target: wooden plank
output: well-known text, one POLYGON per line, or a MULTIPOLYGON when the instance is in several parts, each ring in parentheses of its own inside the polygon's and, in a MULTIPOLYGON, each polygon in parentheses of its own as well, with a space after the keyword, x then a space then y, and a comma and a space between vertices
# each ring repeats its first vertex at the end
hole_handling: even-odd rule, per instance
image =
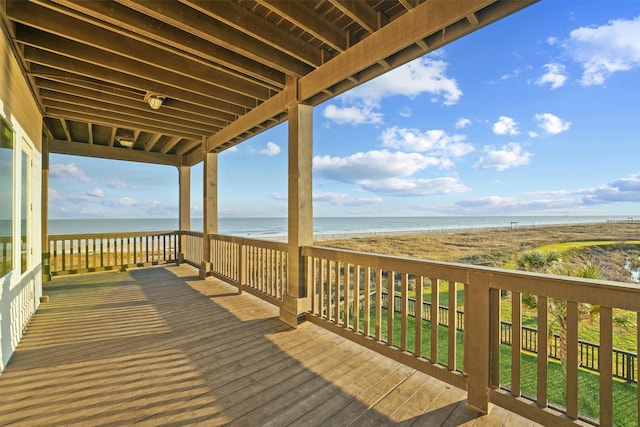
POLYGON ((440 293, 440 280, 434 277, 431 280, 431 359, 431 363, 438 364, 438 333, 439 315, 440 293))
POLYGON ((574 301, 567 301, 567 336, 566 387, 566 408, 567 416, 574 419, 578 418, 578 319, 578 303, 574 301))
POLYGON ((408 274, 404 273, 401 276, 401 335, 400 348, 403 352, 407 350, 407 338, 408 316, 408 274))
POLYGON ((537 312, 538 317, 537 326, 538 331, 537 338, 537 347, 538 351, 537 356, 537 403, 544 408, 548 406, 548 301, 546 297, 539 296, 537 312))
POLYGON ((395 271, 387 271, 387 345, 394 346, 393 328, 395 313, 395 271))
POLYGON ((457 283, 449 280, 448 287, 448 353, 448 364, 449 370, 454 371, 456 370, 456 360, 457 348, 456 344, 457 330, 457 283))
POLYGON ((415 354, 422 357, 422 334, 423 302, 424 282, 424 278, 421 276, 416 276, 416 293, 415 334, 415 354))
POLYGON ((612 359, 613 337, 612 308, 601 306, 599 314, 600 320, 600 347, 599 356, 600 398, 600 410, 599 419, 600 425, 605 426, 613 425, 613 399, 612 388, 613 384, 612 359))
POLYGON ((516 397, 521 396, 521 356, 522 342, 521 338, 522 334, 522 316, 521 312, 522 302, 522 296, 520 292, 512 292, 512 333, 511 356, 511 394, 516 397))
MULTIPOLYGON (((51 302, 42 305, 9 365, 0 377, 0 418, 6 423, 30 425, 105 424, 204 424, 299 425, 379 422, 386 424, 435 419, 441 423, 470 420, 479 414, 466 408, 464 392, 417 371, 426 361, 415 359, 416 366, 406 366, 309 322, 292 329, 278 320, 278 309, 246 293, 239 295, 236 287, 213 278, 198 279, 198 270, 186 264, 178 266, 149 268, 125 272, 102 273, 54 280, 44 287, 51 302)), ((330 322, 336 328, 349 333, 345 328, 330 322)))

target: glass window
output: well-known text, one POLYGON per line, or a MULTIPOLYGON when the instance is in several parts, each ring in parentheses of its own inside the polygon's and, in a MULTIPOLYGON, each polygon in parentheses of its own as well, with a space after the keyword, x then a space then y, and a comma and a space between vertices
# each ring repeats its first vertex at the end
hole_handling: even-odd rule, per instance
POLYGON ((0 277, 4 276, 12 270, 13 250, 12 232, 13 228, 13 193, 14 183, 13 158, 14 134, 12 130, 4 120, 0 119, 0 277))
POLYGON ((30 164, 30 159, 26 152, 22 152, 21 171, 21 196, 20 200, 21 212, 20 216, 21 224, 21 273, 25 273, 30 266, 30 238, 29 234, 30 226, 30 187, 29 182, 30 172, 29 168, 30 164))

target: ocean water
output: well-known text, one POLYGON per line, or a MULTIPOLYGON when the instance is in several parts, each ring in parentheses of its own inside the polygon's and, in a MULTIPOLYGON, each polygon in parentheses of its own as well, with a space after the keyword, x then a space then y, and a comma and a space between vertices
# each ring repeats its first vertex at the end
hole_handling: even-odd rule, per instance
MULTIPOLYGON (((412 232, 434 230, 474 228, 535 226, 557 224, 592 223, 631 219, 627 216, 455 216, 449 217, 442 216, 438 217, 324 217, 314 218, 314 235, 335 235, 335 237, 364 233, 375 233, 412 232)), ((49 235, 149 231, 170 231, 178 229, 178 220, 174 218, 140 218, 136 219, 49 219, 49 235)), ((287 236, 287 218, 219 218, 219 234, 258 238, 265 238, 287 236)), ((191 230, 196 231, 203 231, 202 219, 194 218, 191 221, 191 230)))

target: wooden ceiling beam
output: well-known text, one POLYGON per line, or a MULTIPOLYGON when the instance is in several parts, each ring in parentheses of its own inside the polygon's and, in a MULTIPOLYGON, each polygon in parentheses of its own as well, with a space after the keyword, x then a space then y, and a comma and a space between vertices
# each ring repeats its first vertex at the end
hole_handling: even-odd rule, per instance
POLYGON ((27 46, 23 49, 25 58, 30 62, 30 70, 33 75, 43 74, 53 69, 53 77, 60 69, 64 74, 69 73, 77 75, 80 79, 95 80, 100 80, 122 86, 141 89, 142 97, 148 91, 165 95, 169 98, 180 100, 234 115, 238 116, 245 113, 246 109, 240 106, 214 99, 202 94, 167 84, 162 80, 157 80, 146 78, 133 74, 129 74, 100 65, 69 58, 33 47, 27 46), (42 70, 33 64, 46 68, 42 70))
MULTIPOLYGON (((250 60, 236 53, 189 33, 119 4, 111 2, 78 0, 53 0, 59 4, 67 7, 59 10, 63 13, 69 13, 78 19, 85 19, 97 25, 104 23, 109 24, 108 28, 148 44, 160 47, 172 47, 175 53, 197 61, 199 59, 205 64, 209 63, 221 70, 233 70, 239 77, 271 89, 282 89, 284 85, 284 77, 283 73, 256 61, 250 60)), ((47 2, 50 7, 53 3, 47 2)))
POLYGON ((425 53, 421 47, 409 51, 412 55, 404 55, 401 60, 390 61, 395 54, 400 56, 398 46, 411 47, 444 29, 463 21, 465 25, 456 27, 443 43, 437 42, 427 43, 430 51, 479 28, 468 23, 467 16, 499 3, 500 11, 484 21, 479 26, 485 25, 538 1, 539 0, 511 0, 507 2, 497 2, 493 0, 469 0, 463 1, 431 0, 425 2, 406 13, 349 49, 299 80, 298 98, 303 102, 312 98, 328 87, 332 87, 351 76, 357 75, 361 83, 382 74, 383 69, 376 73, 372 73, 365 79, 359 73, 382 60, 388 61, 394 68, 425 53))
POLYGON ((137 120, 152 121, 170 126, 175 126, 184 129, 188 129, 192 132, 197 132, 208 135, 212 134, 218 131, 221 127, 198 123, 169 115, 164 115, 154 114, 156 111, 145 111, 144 109, 128 107, 121 104, 119 105, 89 99, 68 94, 41 89, 40 94, 43 100, 45 106, 61 106, 53 103, 62 103, 76 106, 91 111, 125 114, 130 117, 135 117, 137 120))
POLYGON ((21 31, 17 28, 16 38, 24 42, 24 36, 32 43, 52 48, 42 42, 42 37, 49 39, 50 43, 59 44, 59 50, 74 49, 79 45, 84 45, 131 60, 131 69, 139 68, 139 73, 145 73, 145 67, 139 63, 167 72, 178 74, 187 81, 199 81, 210 87, 205 93, 215 93, 227 100, 242 105, 250 106, 254 98, 262 100, 267 99, 271 93, 269 89, 196 61, 176 54, 172 50, 163 49, 141 42, 124 35, 97 26, 33 3, 18 4, 12 3, 8 10, 10 19, 23 23, 38 30, 21 31), (229 91, 245 96, 247 104, 243 103, 242 98, 233 99, 233 95, 229 91), (63 47, 61 39, 66 43, 63 47))
POLYGON ((373 33, 379 29, 377 12, 369 6, 367 2, 348 0, 329 0, 331 4, 341 11, 344 14, 357 23, 369 33, 373 33))
MULTIPOLYGON (((66 104, 62 105, 56 104, 55 105, 46 107, 46 114, 51 117, 65 118, 80 121, 90 121, 94 123, 107 126, 131 129, 140 129, 143 131, 151 133, 161 133, 167 135, 183 137, 189 139, 201 139, 203 134, 192 132, 188 129, 182 129, 177 127, 164 127, 162 123, 138 120, 127 115, 108 112, 97 112, 66 104)), ((53 103, 55 101, 50 101, 49 104, 53 103)))
POLYGON ((192 8, 174 1, 150 0, 116 0, 120 3, 137 11, 148 15, 230 50, 289 75, 302 76, 313 68, 271 46, 246 36, 246 34, 218 21, 214 21, 208 16, 192 8))
MULTIPOLYGON (((226 89, 164 69, 113 53, 104 51, 98 48, 73 41, 35 29, 27 29, 21 26, 17 30, 17 40, 22 44, 69 58, 90 63, 108 69, 150 80, 161 81, 176 88, 199 94, 204 94, 219 101, 243 108, 250 108, 256 105, 259 101, 255 98, 226 89)), ((136 89, 145 90, 144 86, 136 89)))
POLYGON ((49 142, 49 153, 74 155, 107 159, 119 160, 146 163, 175 166, 179 166, 182 162, 181 157, 177 155, 131 150, 127 150, 122 147, 110 146, 93 145, 53 139, 49 142))
POLYGON ((320 16, 305 2, 294 2, 287 0, 255 0, 261 5, 286 19, 337 51, 341 52, 347 49, 347 37, 344 31, 322 16, 320 16))
MULTIPOLYGON (((30 74, 36 78, 37 87, 84 96, 92 93, 97 94, 101 97, 105 96, 113 100, 120 99, 129 103, 144 103, 145 108, 150 108, 144 101, 144 97, 140 92, 126 89, 113 85, 99 84, 68 73, 62 73, 58 75, 52 75, 54 70, 50 68, 50 71, 43 74, 30 74)), ((174 99, 167 99, 163 104, 161 111, 167 110, 173 114, 199 122, 203 122, 222 127, 236 119, 237 115, 222 112, 174 99)), ((38 66, 42 71, 43 66, 38 66)))
POLYGON ((203 130, 225 126, 227 122, 211 118, 201 117, 178 110, 168 105, 164 105, 158 110, 152 110, 146 102, 139 98, 135 99, 123 97, 106 92, 102 92, 57 82, 43 79, 38 79, 39 89, 39 93, 42 98, 59 98, 63 96, 70 100, 73 98, 76 103, 82 103, 88 105, 105 104, 109 104, 112 109, 120 107, 131 108, 137 110, 137 114, 142 116, 146 115, 160 118, 167 121, 171 121, 175 119, 189 124, 194 127, 200 126, 203 130))
POLYGON ((203 0, 182 0, 182 2, 199 11, 239 31, 260 41, 265 44, 311 66, 316 67, 322 63, 322 55, 320 50, 305 42, 294 34, 279 27, 262 16, 241 5, 240 3, 203 0))

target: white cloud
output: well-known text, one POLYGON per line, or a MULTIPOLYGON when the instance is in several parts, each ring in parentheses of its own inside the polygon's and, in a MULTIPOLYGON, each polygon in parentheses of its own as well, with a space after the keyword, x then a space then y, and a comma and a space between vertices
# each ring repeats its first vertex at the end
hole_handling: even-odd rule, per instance
POLYGON ((124 197, 120 198, 116 198, 107 200, 106 199, 104 203, 111 206, 120 207, 126 207, 135 206, 139 204, 137 200, 130 197, 124 197))
POLYGON ((278 145, 273 142, 268 142, 265 148, 259 151, 260 154, 263 154, 269 156, 274 156, 280 153, 281 149, 278 145))
POLYGON ((461 98, 462 94, 456 80, 446 76, 447 63, 438 59, 433 59, 429 56, 424 56, 386 73, 375 79, 349 91, 345 96, 371 100, 375 103, 386 97, 400 95, 412 98, 425 93, 433 95, 435 100, 446 105, 453 105, 461 98))
MULTIPOLYGON (((400 95, 412 98, 424 94, 431 94, 433 102, 440 102, 446 105, 452 105, 457 103, 463 94, 456 80, 446 75, 447 63, 440 59, 431 59, 436 56, 432 54, 417 59, 384 74, 370 81, 347 92, 339 97, 342 102, 343 106, 329 105, 323 110, 324 117, 339 124, 378 124, 383 122, 383 114, 379 111, 380 103, 383 98, 400 95)), ((399 114, 406 116, 407 111, 403 110, 399 114)))
POLYGON ((104 197, 104 193, 101 189, 97 188, 90 190, 88 193, 87 191, 87 196, 98 199, 104 197))
POLYGON ((352 106, 338 107, 334 105, 328 105, 323 111, 323 116, 332 121, 339 124, 351 124, 355 125, 366 124, 377 124, 382 123, 383 114, 374 110, 374 106, 352 106))
POLYGON ((457 129, 461 129, 471 124, 471 120, 462 117, 458 119, 455 125, 455 128, 457 129))
POLYGON ((541 85, 549 84, 552 90, 563 86, 567 79, 566 67, 561 64, 545 64, 544 67, 547 71, 546 73, 539 78, 536 82, 537 85, 541 85))
POLYGON ((503 214, 509 212, 520 213, 529 211, 530 212, 545 210, 552 210, 572 208, 578 206, 580 203, 574 199, 550 199, 522 200, 513 197, 491 196, 472 199, 463 200, 456 202, 454 211, 461 213, 466 212, 478 214, 499 213, 503 214))
POLYGON ((517 128, 517 124, 512 118, 505 116, 500 116, 498 121, 493 125, 493 130, 494 134, 499 135, 518 135, 519 132, 517 128))
POLYGON ((462 193, 470 190, 464 184, 455 178, 451 177, 440 177, 442 178, 424 179, 415 179, 391 178, 374 182, 366 182, 362 183, 362 187, 366 190, 373 192, 385 194, 393 196, 422 196, 439 194, 462 193))
POLYGON ((391 152, 387 150, 375 150, 367 152, 359 152, 347 157, 317 156, 313 158, 313 169, 320 176, 342 182, 353 183, 358 183, 371 180, 380 180, 394 177, 409 176, 420 170, 435 166, 441 166, 443 161, 439 158, 424 156, 418 153, 391 152))
POLYGON ((550 113, 543 113, 541 114, 536 114, 535 118, 538 123, 539 128, 541 128, 545 133, 555 135, 563 132, 568 131, 572 123, 570 122, 564 121, 558 117, 550 113))
MULTIPOLYGON (((381 136, 382 142, 385 147, 415 152, 428 152, 434 155, 444 157, 460 157, 474 151, 474 146, 463 142, 467 136, 461 135, 448 135, 444 130, 428 130, 424 132, 415 129, 392 127, 384 131, 381 136)), ((453 165, 449 162, 446 162, 446 159, 442 159, 441 167, 449 167, 453 165)))
POLYGON ((582 27, 571 31, 569 40, 565 43, 565 47, 574 60, 580 63, 583 69, 581 81, 582 85, 602 85, 614 72, 627 71, 640 67, 640 15, 634 19, 622 19, 609 21, 607 25, 596 27, 582 27))
POLYGON ((640 203, 640 174, 635 174, 626 178, 622 178, 607 184, 594 188, 583 190, 580 192, 586 194, 583 199, 584 203, 589 204, 605 204, 619 202, 633 202, 640 203))
POLYGON ((82 182, 86 183, 92 180, 79 168, 73 164, 50 164, 49 174, 50 178, 63 179, 71 179, 82 182))
POLYGON ((383 199, 379 197, 361 198, 355 198, 348 194, 344 193, 322 192, 315 192, 313 195, 313 201, 322 202, 326 202, 338 206, 366 206, 380 203, 383 199))
POLYGON ((509 168, 525 165, 529 164, 532 154, 528 152, 523 152, 521 145, 517 143, 510 143, 510 144, 503 146, 499 149, 492 149, 488 147, 485 147, 486 155, 480 158, 478 162, 474 166, 475 169, 494 169, 498 171, 503 171, 509 168))
POLYGON ((111 178, 107 183, 107 186, 117 189, 124 189, 131 188, 131 187, 128 182, 125 181, 120 179, 115 178, 111 178))

